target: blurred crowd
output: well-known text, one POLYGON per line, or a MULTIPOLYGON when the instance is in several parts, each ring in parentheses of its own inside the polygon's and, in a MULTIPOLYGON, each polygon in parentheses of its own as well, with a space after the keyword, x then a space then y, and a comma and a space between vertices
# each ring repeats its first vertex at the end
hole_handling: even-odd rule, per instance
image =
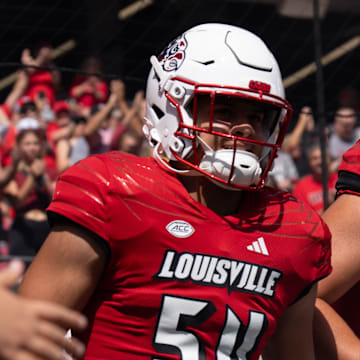
MULTIPOLYGON (((61 73, 40 68, 52 66, 51 47, 46 45, 32 52, 28 48, 23 51, 21 61, 24 67, 18 70, 15 82, 0 108, 0 157, 1 161, 0 182, 0 255, 34 256, 47 236, 49 231, 46 214, 46 209, 51 199, 56 178, 63 171, 76 162, 90 155, 119 150, 143 156, 151 156, 151 151, 142 133, 142 119, 145 114, 144 90, 138 91, 132 100, 126 97, 126 84, 120 80, 107 81, 96 75, 102 72, 100 59, 93 57, 85 58, 78 74, 74 76, 70 88, 61 93, 61 73)), ((322 176, 323 170, 319 131, 326 131, 326 167, 328 175, 328 203, 334 200, 337 168, 340 164, 343 153, 355 143, 360 134, 358 125, 359 95, 354 89, 343 91, 337 108, 325 129, 319 129, 311 107, 306 106, 294 114, 292 130, 287 135, 270 174, 270 185, 292 193, 300 199, 307 202, 320 213, 324 210, 322 176)))
POLYGON ((308 203, 321 214, 324 210, 324 206, 329 205, 334 201, 338 167, 340 166, 342 155, 360 138, 360 128, 358 122, 358 98, 352 97, 350 103, 344 95, 340 100, 339 105, 333 113, 325 128, 321 130, 314 117, 313 110, 305 105, 292 120, 295 125, 285 138, 282 148, 274 162, 274 166, 271 172, 271 185, 280 189, 291 192, 299 199, 308 203), (327 203, 324 204, 323 185, 323 176, 326 170, 328 196, 327 203), (324 166, 322 160, 321 137, 321 131, 325 142, 324 166))
POLYGON ((127 99, 125 82, 118 80, 107 81, 96 75, 102 71, 99 58, 89 57, 84 60, 78 74, 73 77, 71 85, 65 95, 61 89, 61 72, 43 69, 52 65, 50 46, 45 45, 34 51, 26 49, 22 52, 21 61, 24 66, 16 74, 16 80, 5 100, 0 106, 0 157, 1 161, 0 176, 0 215, 0 255, 19 255, 30 258, 36 254, 49 232, 46 211, 54 190, 55 181, 60 173, 76 162, 90 155, 119 150, 145 156, 151 153, 142 133, 142 120, 145 110, 144 92, 140 89, 131 100, 127 99))

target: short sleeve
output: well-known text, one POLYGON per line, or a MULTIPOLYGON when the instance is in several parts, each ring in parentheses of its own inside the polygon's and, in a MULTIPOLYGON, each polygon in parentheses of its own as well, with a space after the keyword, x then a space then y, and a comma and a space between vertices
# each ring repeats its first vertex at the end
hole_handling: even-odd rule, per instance
POLYGON ((309 224, 313 224, 312 230, 308 233, 308 241, 302 244, 301 248, 298 249, 298 255, 292 258, 292 264, 302 285, 303 290, 297 296, 296 300, 300 298, 307 293, 307 292, 313 284, 328 276, 332 272, 331 259, 331 234, 329 228, 316 212, 313 212, 311 218, 308 220, 309 224))
POLYGON ((109 190, 109 183, 106 165, 103 159, 98 156, 93 156, 85 159, 71 167, 61 174, 57 181, 52 202, 47 210, 61 215, 86 228, 108 242, 110 241, 109 236, 109 222, 107 204, 107 198, 109 190))
POLYGON ((345 193, 349 194, 360 195, 360 139, 355 145, 346 152, 343 156, 342 162, 339 168, 338 179, 336 185, 337 197, 345 193))

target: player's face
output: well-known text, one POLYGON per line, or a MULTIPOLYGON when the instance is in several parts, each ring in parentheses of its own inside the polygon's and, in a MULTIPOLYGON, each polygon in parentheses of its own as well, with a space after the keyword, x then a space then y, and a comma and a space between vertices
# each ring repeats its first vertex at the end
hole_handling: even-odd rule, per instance
MULTIPOLYGON (((269 131, 264 124, 265 111, 260 104, 233 97, 222 96, 218 96, 215 102, 214 109, 214 113, 212 129, 219 133, 236 136, 259 141, 264 141, 268 135, 269 131)), ((199 127, 206 129, 210 129, 210 99, 204 96, 200 96, 198 102, 197 123, 199 127)), ((233 148, 234 143, 233 139, 205 133, 201 133, 201 138, 214 150, 233 148)), ((253 153, 260 157, 262 149, 262 145, 243 141, 238 141, 236 147, 253 153)))

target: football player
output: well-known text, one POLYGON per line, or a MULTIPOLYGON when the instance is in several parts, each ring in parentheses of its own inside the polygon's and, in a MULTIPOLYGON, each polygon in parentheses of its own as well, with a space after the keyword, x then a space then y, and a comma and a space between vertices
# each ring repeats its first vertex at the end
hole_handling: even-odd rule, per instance
POLYGON ((285 100, 280 71, 275 58, 260 38, 244 29, 224 24, 202 24, 187 31, 176 39, 158 56, 150 59, 152 65, 147 84, 147 108, 143 131, 154 148, 154 158, 138 158, 129 154, 115 152, 89 157, 64 172, 59 179, 48 213, 53 230, 26 275, 20 291, 23 296, 51 300, 85 312, 90 322, 89 331, 83 339, 87 344, 85 359, 192 359, 257 359, 263 350, 264 359, 314 359, 312 323, 317 281, 330 273, 330 235, 326 226, 315 212, 289 194, 265 186, 266 177, 284 137, 292 111, 290 104, 285 100))
MULTIPOLYGON (((338 180, 336 185, 337 193, 337 199, 327 210, 323 216, 332 233, 332 259, 333 271, 331 275, 320 282, 318 296, 330 304, 338 311, 342 319, 322 301, 318 306, 328 323, 322 333, 326 331, 336 340, 329 345, 322 348, 322 353, 327 353, 326 358, 357 360, 360 355, 360 313, 358 308, 360 292, 360 263, 359 259, 360 249, 360 243, 359 239, 360 227, 359 222, 360 212, 360 139, 354 146, 345 153, 338 174, 338 180), (342 318, 350 325, 351 330, 344 324, 342 318)), ((324 336, 319 333, 319 337, 324 336)))

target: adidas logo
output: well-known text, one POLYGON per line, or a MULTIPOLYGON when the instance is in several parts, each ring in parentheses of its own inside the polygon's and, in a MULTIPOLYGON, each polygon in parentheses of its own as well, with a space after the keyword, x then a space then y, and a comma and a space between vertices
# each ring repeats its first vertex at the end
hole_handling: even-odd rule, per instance
POLYGON ((264 255, 269 256, 269 252, 268 251, 263 237, 261 237, 256 240, 257 241, 252 242, 252 244, 247 246, 247 250, 258 253, 264 255))

